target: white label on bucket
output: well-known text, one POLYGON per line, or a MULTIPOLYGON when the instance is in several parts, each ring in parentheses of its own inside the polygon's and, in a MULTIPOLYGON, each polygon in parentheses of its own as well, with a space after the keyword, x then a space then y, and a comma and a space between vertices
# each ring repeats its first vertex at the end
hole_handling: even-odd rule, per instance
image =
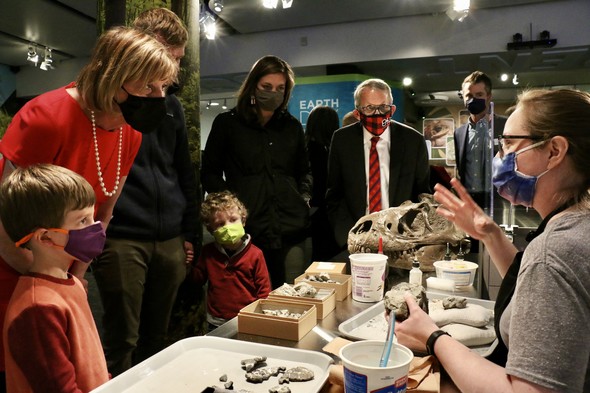
MULTIPOLYGON (((369 391, 367 375, 354 372, 344 367, 345 393, 365 393, 369 391)), ((407 376, 402 376, 390 385, 374 390, 370 390, 371 393, 401 393, 406 392, 407 386, 407 376)))
POLYGON ((353 264, 351 268, 353 289, 353 300, 375 302, 382 300, 383 295, 385 265, 363 265, 353 264))

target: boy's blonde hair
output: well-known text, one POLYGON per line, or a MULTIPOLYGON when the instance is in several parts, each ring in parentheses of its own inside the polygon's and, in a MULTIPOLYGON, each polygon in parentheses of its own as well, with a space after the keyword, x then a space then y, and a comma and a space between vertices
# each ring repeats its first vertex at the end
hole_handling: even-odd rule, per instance
POLYGON ((39 228, 59 228, 63 225, 66 214, 71 211, 78 210, 93 206, 95 202, 95 194, 93 188, 83 177, 68 169, 50 164, 40 164, 22 168, 18 168, 6 178, 0 186, 0 218, 9 237, 15 242, 39 228))
POLYGON ((241 217, 242 223, 245 223, 248 214, 245 206, 237 197, 237 196, 229 191, 223 191, 208 194, 201 206, 201 216, 202 222, 206 224, 207 229, 210 229, 210 224, 216 213, 225 211, 226 212, 237 208, 241 217))

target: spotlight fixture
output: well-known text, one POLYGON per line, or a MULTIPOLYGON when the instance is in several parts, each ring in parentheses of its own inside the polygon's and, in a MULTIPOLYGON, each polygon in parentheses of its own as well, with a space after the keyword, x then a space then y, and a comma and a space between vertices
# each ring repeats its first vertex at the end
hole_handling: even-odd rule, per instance
POLYGON ((211 40, 215 39, 216 35, 216 26, 215 19, 211 14, 207 14, 204 19, 202 23, 203 30, 206 38, 210 40, 211 40))
POLYGON ((262 3, 264 7, 269 9, 273 9, 277 8, 278 2, 278 0, 262 0, 262 3))
POLYGON ((506 82, 507 81, 509 77, 508 74, 504 73, 502 75, 501 73, 500 79, 502 82, 506 82))
POLYGON ((227 99, 224 99, 223 106, 222 104, 222 109, 225 110, 227 109, 227 99))
POLYGON ((413 81, 412 78, 408 77, 404 77, 402 81, 403 86, 407 86, 406 87, 411 85, 413 81))
MULTIPOLYGON (((555 46, 557 43, 557 39, 553 38, 554 39, 550 38, 550 31, 544 30, 539 33, 539 40, 532 41, 523 41, 523 37, 521 33, 515 33, 512 37, 512 42, 507 43, 507 49, 509 50, 532 49, 536 47, 544 47, 549 48, 555 46)), ((531 35, 532 37, 532 30, 531 35)))
MULTIPOLYGON (((262 4, 264 8, 272 9, 276 9, 278 7, 279 1, 280 0, 262 0, 262 4)), ((284 9, 291 8, 292 5, 294 0, 281 0, 282 8, 284 9)))
POLYGON ((36 44, 31 43, 28 48, 27 57, 27 61, 29 61, 35 64, 36 67, 39 60, 39 57, 36 50, 36 44))
POLYGON ((223 9, 224 7, 223 0, 214 0, 213 3, 213 10, 218 13, 220 13, 223 9))
POLYGON ((211 100, 209 100, 206 106, 206 109, 209 110, 211 105, 211 100))
POLYGON ((518 85, 519 83, 518 77, 517 74, 514 74, 512 81, 513 85, 518 85))
POLYGON ((513 43, 518 43, 522 42, 523 38, 523 37, 521 33, 515 33, 512 38, 513 38, 513 43))
POLYGON ((452 8, 449 8, 446 12, 447 16, 452 20, 457 20, 461 22, 468 16, 470 7, 470 0, 454 0, 452 8))
POLYGON ((45 50, 45 55, 44 60, 41 64, 39 68, 45 71, 49 70, 54 69, 53 65, 52 64, 53 60, 52 59, 52 52, 51 48, 46 47, 45 50))

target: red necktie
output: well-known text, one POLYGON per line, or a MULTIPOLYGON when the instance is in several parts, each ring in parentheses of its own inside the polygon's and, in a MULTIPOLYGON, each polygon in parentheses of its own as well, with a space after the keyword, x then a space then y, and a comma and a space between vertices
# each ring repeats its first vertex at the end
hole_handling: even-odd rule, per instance
POLYGON ((376 136, 371 138, 371 142, 369 162, 369 213, 381 211, 381 184, 380 173, 379 158, 376 146, 381 137, 376 136))

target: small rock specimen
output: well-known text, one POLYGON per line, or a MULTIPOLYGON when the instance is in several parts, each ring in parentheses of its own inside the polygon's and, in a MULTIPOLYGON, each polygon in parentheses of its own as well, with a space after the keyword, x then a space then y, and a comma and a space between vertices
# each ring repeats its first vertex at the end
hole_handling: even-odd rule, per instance
POLYGON ((314 372, 305 367, 299 366, 289 369, 284 372, 284 376, 291 382, 303 382, 311 380, 314 378, 314 372))
POLYGON ((266 315, 276 316, 290 318, 296 319, 300 319, 302 317, 302 313, 297 313, 289 311, 291 310, 285 309, 276 310, 272 309, 262 309, 262 312, 266 315))
POLYGON ((241 364, 246 371, 248 372, 252 370, 257 367, 261 366, 266 360, 268 358, 265 356, 258 356, 249 359, 245 359, 241 361, 241 364))
POLYGON ((310 274, 306 275, 306 279, 309 281, 315 282, 334 283, 338 282, 334 280, 333 280, 328 273, 320 273, 318 274, 310 274))
POLYGON ((309 284, 305 282, 301 282, 292 286, 286 283, 281 286, 273 291, 274 294, 285 296, 301 297, 314 298, 317 293, 317 289, 309 284))
POLYGON ((467 307, 467 299, 464 297, 460 297, 450 296, 443 299, 443 308, 446 309, 450 309, 455 308, 462 309, 467 307))
POLYGON ((384 300, 385 308, 393 312, 397 320, 402 321, 408 318, 409 311, 403 295, 407 292, 410 292, 421 308, 428 313, 428 301, 424 287, 418 284, 410 284, 404 282, 392 287, 389 291, 385 293, 384 300))
POLYGON ((288 386, 284 386, 278 385, 269 389, 269 393, 291 393, 291 391, 289 387, 288 386))

